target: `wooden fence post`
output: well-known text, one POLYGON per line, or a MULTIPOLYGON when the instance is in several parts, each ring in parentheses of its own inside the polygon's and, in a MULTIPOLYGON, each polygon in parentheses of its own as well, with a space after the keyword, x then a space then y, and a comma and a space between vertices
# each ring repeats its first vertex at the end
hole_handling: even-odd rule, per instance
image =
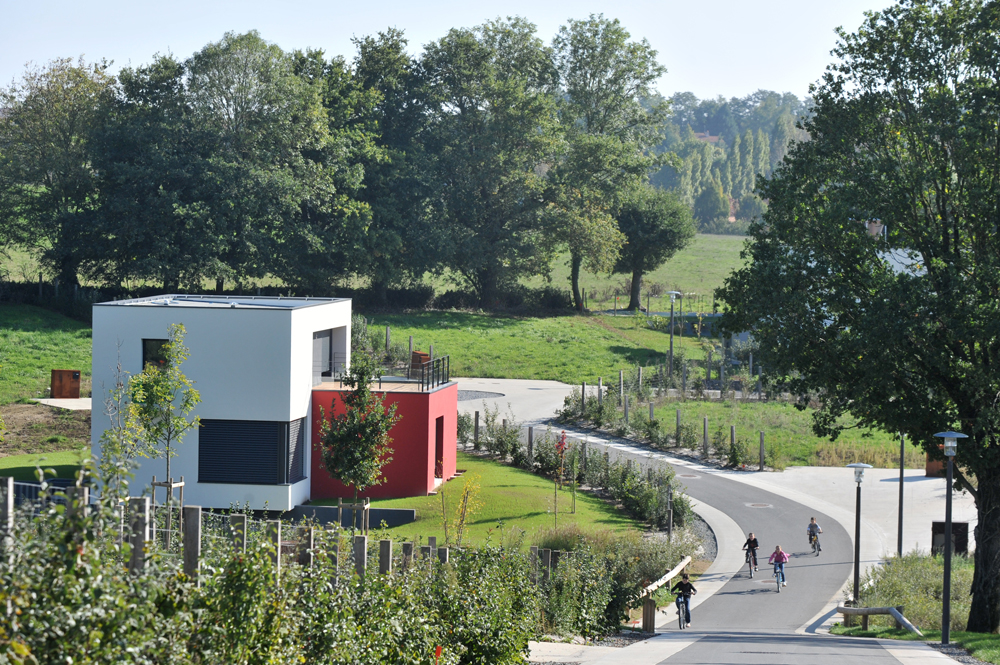
POLYGON ((301 566, 312 568, 314 561, 313 551, 315 547, 315 530, 312 526, 305 529, 305 535, 299 546, 299 552, 298 561, 301 566))
POLYGON ((624 370, 619 370, 619 393, 618 397, 620 403, 624 395, 624 370))
POLYGON ((703 419, 703 453, 706 458, 708 457, 708 418, 706 415, 703 419))
POLYGON ((672 502, 672 485, 668 481, 667 486, 667 521, 668 541, 672 540, 673 507, 672 502))
POLYGON ((730 448, 731 450, 735 448, 735 425, 731 425, 730 430, 730 448))
POLYGON ((129 542, 131 546, 131 553, 128 567, 131 572, 136 574, 142 572, 145 568, 146 562, 145 551, 146 543, 151 540, 150 535, 150 497, 129 498, 129 513, 130 533, 129 542))
POLYGON ((355 565, 355 569, 358 575, 363 578, 365 574, 367 566, 367 536, 363 535, 358 535, 354 537, 353 548, 354 559, 355 565))
POLYGON ((602 377, 599 377, 597 387, 597 392, 598 406, 599 410, 603 407, 603 386, 602 377))
POLYGON ((586 473, 587 467, 587 441, 585 440, 580 444, 581 448, 581 468, 584 473, 586 473))
POLYGON ((581 416, 586 416, 586 391, 587 385, 585 381, 581 384, 581 416))
MULTIPOLYGON (((409 355, 411 359, 412 359, 414 343, 413 345, 413 337, 411 334, 409 337, 409 355)), ((412 360, 410 360, 408 360, 408 364, 412 364, 412 360)))
POLYGON ((390 326, 386 325, 385 338, 386 353, 390 352, 391 341, 391 337, 390 326))
POLYGON ((408 569, 411 564, 413 559, 414 545, 412 542, 404 542, 401 547, 402 551, 402 557, 401 566, 404 571, 408 569))
POLYGON ((392 572, 392 539, 383 539, 379 541, 379 573, 383 575, 388 574, 392 572))
POLYGON ((445 564, 449 562, 449 547, 442 547, 437 549, 437 555, 440 563, 445 564))
POLYGON ((623 395, 623 399, 624 417, 625 423, 628 423, 629 419, 629 403, 627 395, 623 395))
POLYGON ((202 520, 201 516, 202 510, 201 506, 183 506, 183 523, 182 532, 183 554, 183 568, 186 576, 195 581, 196 585, 200 587, 199 573, 200 565, 202 520))
POLYGON ((529 463, 533 461, 534 426, 528 426, 527 458, 529 463))
POLYGON ((676 425, 675 446, 681 446, 681 410, 677 408, 676 413, 676 425))
POLYGON ((480 414, 479 411, 475 411, 474 418, 474 448, 478 450, 479 446, 480 418, 480 414))
POLYGON ((229 517, 230 526, 234 547, 241 553, 245 553, 246 549, 248 518, 246 514, 231 514, 229 517))
POLYGON ((436 536, 429 536, 427 540, 428 544, 432 551, 436 551, 437 547, 437 540, 436 536))
POLYGON ((281 554, 281 523, 279 519, 266 522, 266 535, 267 539, 274 548, 270 553, 270 557, 272 564, 275 568, 276 579, 280 577, 281 554))
POLYGON ((420 547, 421 559, 427 561, 431 560, 432 548, 426 545, 420 547))
POLYGON ((655 633, 656 602, 650 595, 643 599, 642 614, 642 631, 646 633, 655 633))
POLYGON ((765 435, 764 431, 760 431, 759 458, 759 471, 764 471, 765 467, 765 435))
POLYGON ((637 365, 638 375, 638 391, 640 392, 642 391, 643 377, 643 369, 641 365, 637 365))
POLYGON ((654 407, 654 403, 650 400, 649 407, 649 419, 651 422, 655 422, 654 407))

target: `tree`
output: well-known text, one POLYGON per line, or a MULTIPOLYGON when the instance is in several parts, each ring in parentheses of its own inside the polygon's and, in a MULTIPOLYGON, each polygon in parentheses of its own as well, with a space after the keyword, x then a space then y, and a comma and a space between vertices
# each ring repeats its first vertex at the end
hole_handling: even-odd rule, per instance
POLYGON ((482 307, 495 307, 504 290, 512 286, 520 276, 543 273, 548 268, 550 239, 539 224, 544 205, 545 170, 556 152, 557 123, 552 92, 556 78, 549 52, 535 34, 535 26, 522 18, 492 21, 473 29, 453 29, 443 38, 426 46, 420 63, 430 89, 426 146, 433 165, 433 176, 440 184, 438 221, 447 231, 450 250, 445 263, 474 288, 482 307))
POLYGON ((379 368, 373 357, 362 352, 352 355, 350 369, 342 381, 351 391, 341 394, 344 407, 343 414, 323 415, 320 423, 322 467, 335 479, 355 489, 355 504, 359 492, 382 483, 381 469, 392 460, 392 439, 388 433, 398 421, 395 404, 385 408, 382 398, 372 392, 371 383, 377 379, 379 368))
POLYGON ((701 224, 708 224, 722 218, 728 218, 730 209, 728 198, 723 192, 721 184, 715 179, 711 179, 695 201, 694 210, 694 215, 701 224))
POLYGON ((940 460, 935 431, 958 430, 970 435, 957 448, 958 483, 975 498, 978 516, 972 598, 967 630, 996 633, 1000 624, 1000 373, 996 366, 1000 353, 996 322, 1000 319, 1000 238, 996 225, 1000 200, 1000 126, 1000 87, 994 74, 1000 65, 1000 4, 910 0, 870 14, 855 35, 841 31, 835 62, 815 90, 815 116, 803 123, 812 140, 794 144, 770 181, 758 180, 758 193, 769 205, 762 224, 753 225, 747 265, 729 278, 719 294, 728 307, 722 325, 729 331, 752 331, 771 375, 798 396, 819 395, 823 407, 815 413, 815 431, 834 437, 847 425, 841 416, 850 413, 860 426, 902 433, 940 460))
POLYGON ((570 252, 570 279, 575 306, 581 311, 583 306, 579 285, 580 268, 586 263, 589 270, 595 272, 612 270, 624 237, 615 227, 612 215, 628 192, 646 181, 650 170, 664 162, 664 157, 651 152, 651 148, 662 141, 668 103, 653 92, 652 85, 667 70, 656 61, 656 52, 647 41, 634 42, 618 21, 592 14, 587 20, 571 20, 561 28, 553 43, 554 58, 564 96, 559 110, 567 149, 550 172, 557 233, 570 252))
POLYGON ((136 416, 136 410, 131 402, 131 375, 122 368, 119 343, 118 359, 114 372, 115 385, 108 389, 104 402, 104 415, 109 418, 111 425, 101 434, 101 458, 99 466, 102 478, 113 495, 117 497, 127 496, 127 489, 123 476, 130 469, 133 459, 143 451, 143 433, 136 416))
POLYGON ((45 68, 28 68, 21 80, 0 91, 0 107, 5 111, 0 117, 0 186, 0 204, 15 221, 8 235, 19 242, 36 248, 64 285, 77 284, 83 251, 92 237, 95 211, 99 203, 97 178, 91 164, 91 131, 100 124, 104 100, 111 92, 113 81, 106 73, 107 62, 87 64, 82 58, 75 64, 69 58, 50 61, 45 68))
POLYGON ((623 206, 617 217, 619 228, 628 238, 614 271, 620 273, 632 273, 629 310, 638 310, 641 306, 641 284, 644 273, 654 270, 687 245, 695 237, 695 229, 690 210, 675 193, 646 186, 635 191, 623 206))
POLYGON ((189 356, 189 349, 182 343, 186 330, 180 323, 169 326, 168 339, 163 345, 161 351, 162 362, 149 362, 141 373, 132 377, 128 384, 131 405, 132 427, 137 427, 142 446, 140 454, 165 458, 167 481, 171 478, 171 459, 188 432, 199 425, 200 417, 189 418, 191 413, 201 400, 199 392, 193 387, 193 382, 182 373, 181 365, 189 356))

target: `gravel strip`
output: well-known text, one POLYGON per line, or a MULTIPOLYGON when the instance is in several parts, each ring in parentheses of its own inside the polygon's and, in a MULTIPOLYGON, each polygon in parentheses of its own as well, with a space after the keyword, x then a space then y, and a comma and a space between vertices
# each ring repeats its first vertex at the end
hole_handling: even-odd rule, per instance
POLYGON ((716 538, 710 526, 697 514, 692 514, 693 519, 687 526, 702 540, 702 551, 698 558, 709 561, 714 561, 718 553, 718 547, 716 538))
POLYGON ((457 393, 457 401, 461 402, 466 401, 492 399, 500 398, 506 395, 502 393, 471 390, 459 390, 457 393))
POLYGON ((655 633, 647 633, 639 631, 622 631, 614 635, 606 636, 595 642, 594 646, 606 647, 623 648, 655 636, 655 633))
POLYGON ((928 642, 928 644, 942 653, 959 662, 968 665, 989 665, 989 664, 974 657, 964 648, 954 644, 944 645, 937 643, 932 643, 928 642))

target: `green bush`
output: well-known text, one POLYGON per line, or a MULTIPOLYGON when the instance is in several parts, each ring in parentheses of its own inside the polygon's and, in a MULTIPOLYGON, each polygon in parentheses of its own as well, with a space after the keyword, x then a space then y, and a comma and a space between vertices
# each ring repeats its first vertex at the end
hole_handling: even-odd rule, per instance
POLYGON ((457 441, 465 447, 472 439, 474 435, 474 423, 472 415, 459 412, 457 418, 457 441))
MULTIPOLYGON (((874 567, 861 578, 859 597, 861 607, 904 606, 904 616, 920 629, 927 630, 941 630, 943 586, 943 557, 916 552, 912 552, 900 558, 894 556, 883 560, 883 565, 874 567)), ((971 587, 975 561, 971 558, 956 556, 952 558, 951 615, 951 630, 964 632, 972 598, 967 591, 971 587)), ((871 625, 892 625, 892 617, 870 617, 871 625)))

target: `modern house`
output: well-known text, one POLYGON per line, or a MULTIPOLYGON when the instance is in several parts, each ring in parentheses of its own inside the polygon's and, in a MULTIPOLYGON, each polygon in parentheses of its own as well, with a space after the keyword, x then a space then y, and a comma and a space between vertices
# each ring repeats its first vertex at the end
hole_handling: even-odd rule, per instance
MULTIPOLYGON (((319 455, 309 450, 319 439, 319 405, 328 413, 339 407, 340 377, 350 363, 351 299, 222 296, 163 295, 93 305, 93 383, 92 452, 99 458, 102 433, 111 423, 98 406, 114 385, 116 364, 130 374, 138 374, 148 362, 155 361, 171 324, 180 323, 186 327, 184 342, 191 354, 181 368, 200 393, 201 401, 192 415, 200 416, 200 427, 189 432, 170 462, 174 482, 184 476, 184 503, 220 508, 249 503, 252 509, 289 510, 314 498, 353 496, 353 491, 338 485, 319 466, 319 455)), ((382 387, 387 403, 397 402, 401 420, 393 430, 393 461, 383 469, 387 482, 365 496, 424 496, 443 480, 435 478, 435 462, 442 460, 438 475, 446 479, 455 473, 457 388, 447 375, 433 370, 448 358, 425 363, 412 372, 413 378, 385 377, 382 387)), ((149 486, 154 475, 159 482, 167 479, 165 459, 140 458, 132 493, 149 486)))

